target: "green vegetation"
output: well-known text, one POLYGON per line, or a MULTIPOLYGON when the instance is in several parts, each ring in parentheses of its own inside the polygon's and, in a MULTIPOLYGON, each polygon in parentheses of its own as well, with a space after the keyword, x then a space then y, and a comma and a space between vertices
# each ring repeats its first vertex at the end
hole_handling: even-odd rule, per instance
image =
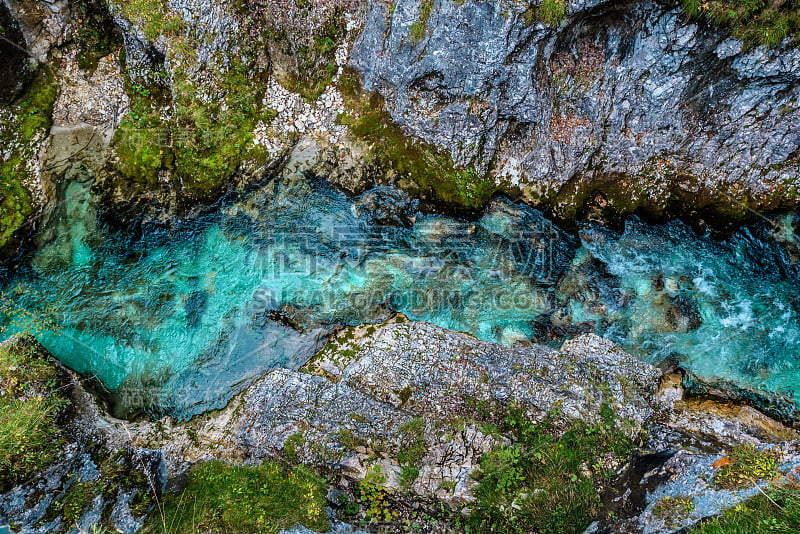
POLYGON ((359 484, 357 491, 359 499, 366 507, 365 518, 371 522, 389 522, 393 520, 395 515, 387 498, 388 496, 387 490, 382 486, 386 483, 386 478, 382 471, 380 466, 375 466, 369 470, 366 476, 359 484))
POLYGON ((719 517, 708 520, 690 530, 690 534, 749 534, 756 533, 791 534, 800 532, 800 487, 796 484, 776 484, 768 488, 754 497, 726 511, 719 517))
POLYGON ((155 40, 159 35, 172 36, 177 36, 185 30, 185 25, 178 14, 171 12, 163 0, 110 0, 119 5, 125 17, 140 26, 146 38, 151 41, 155 40))
POLYGON ((191 471, 187 487, 180 493, 165 496, 162 504, 152 513, 143 529, 143 533, 161 534, 166 533, 223 532, 227 534, 251 533, 270 534, 301 524, 313 530, 326 531, 329 525, 324 511, 325 503, 325 488, 321 479, 303 465, 290 469, 276 462, 268 462, 258 466, 242 467, 228 465, 218 461, 213 461, 195 466, 191 471))
POLYGON ((13 338, 0 346, 0 431, 0 491, 5 491, 15 484, 44 469, 54 461, 62 443, 61 431, 56 424, 56 419, 68 402, 58 393, 58 373, 46 354, 40 352, 28 338, 13 338))
POLYGON ((800 1, 792 0, 682 0, 684 10, 691 16, 704 18, 715 24, 729 26, 735 36, 750 44, 773 46, 778 44, 788 37, 792 38, 792 42, 796 47, 800 42, 800 1))
POLYGON ((491 178, 478 175, 473 168, 456 168, 449 155, 431 145, 419 140, 413 140, 403 132, 402 128, 393 122, 385 109, 383 99, 376 93, 366 93, 362 90, 357 74, 347 70, 340 79, 339 86, 352 113, 340 115, 339 122, 348 126, 352 134, 369 147, 373 165, 378 173, 391 173, 398 177, 398 185, 424 200, 442 203, 451 208, 466 210, 477 210, 485 204, 498 187, 491 178))
POLYGON ((87 482, 74 482, 67 491, 61 503, 63 510, 63 515, 65 522, 69 525, 74 525, 81 517, 85 509, 93 500, 96 494, 96 484, 92 481, 87 482))
POLYGON ((401 446, 397 456, 398 463, 402 466, 414 467, 420 462, 427 452, 427 448, 424 431, 425 429, 424 421, 420 418, 415 418, 399 427, 399 435, 401 446))
POLYGON ((185 195, 190 198, 208 198, 219 189, 241 161, 249 157, 258 158, 252 143, 252 132, 258 120, 274 120, 274 111, 261 107, 263 92, 258 90, 258 71, 239 61, 235 61, 224 71, 208 72, 206 80, 221 94, 221 98, 208 98, 202 94, 203 90, 188 79, 186 73, 179 71, 174 74, 174 100, 156 83, 145 85, 127 80, 126 89, 131 99, 131 109, 122 122, 115 138, 118 159, 117 168, 124 177, 131 181, 155 187, 161 170, 169 170, 179 178, 185 195))
POLYGON ((601 502, 599 494, 604 481, 609 480, 613 473, 603 462, 609 457, 625 460, 633 448, 633 442, 614 426, 614 413, 608 406, 602 410, 602 422, 594 426, 576 421, 561 434, 553 417, 548 417, 539 424, 531 422, 521 408, 511 407, 500 427, 501 431, 512 434, 516 443, 496 449, 482 458, 475 495, 477 499, 467 523, 472 532, 528 533, 532 532, 564 534, 583 531, 600 510, 601 502))
POLYGON ((433 9, 433 0, 421 0, 419 12, 418 20, 412 24, 410 32, 411 32, 411 41, 415 44, 419 43, 424 38, 428 28, 427 24, 433 9))
POLYGON ((676 528, 691 515, 695 508, 693 500, 689 497, 682 496, 674 497, 666 496, 657 502, 652 510, 655 517, 665 521, 667 527, 672 529, 676 528))
POLYGON ((274 46, 279 48, 283 54, 288 67, 287 72, 279 76, 280 82, 285 88, 302 96, 305 100, 312 102, 319 98, 327 87, 332 81, 338 70, 338 66, 335 61, 335 54, 338 44, 345 38, 345 24, 341 12, 336 12, 325 21, 318 34, 314 36, 310 45, 293 43, 293 39, 282 32, 272 31, 272 39, 274 46))
POLYGON ((111 16, 105 3, 101 0, 81 0, 73 4, 74 11, 73 16, 79 21, 75 33, 75 39, 78 46, 78 63, 79 67, 90 72, 95 70, 99 60, 115 50, 120 48, 122 43, 119 31, 111 16))
POLYGON ((99 525, 113 531, 111 515, 120 488, 126 491, 136 490, 130 502, 130 508, 133 515, 139 517, 147 513, 155 502, 154 487, 142 470, 142 466, 135 454, 125 450, 121 450, 109 456, 105 449, 96 449, 93 454, 93 459, 98 466, 99 476, 94 480, 84 480, 73 478, 63 497, 52 502, 43 521, 48 522, 61 515, 67 525, 74 525, 84 514, 89 506, 99 496, 105 498, 99 525))
POLYGON ((778 474, 777 468, 780 458, 780 452, 774 449, 756 450, 753 445, 741 445, 732 448, 729 452, 729 457, 721 459, 722 464, 714 479, 714 484, 723 489, 739 489, 753 486, 760 480, 769 480, 775 478, 778 474))
POLYGON ((42 69, 22 96, 7 110, 7 114, 0 115, 0 141, 4 146, 12 149, 7 159, 0 161, 0 250, 4 247, 33 211, 31 194, 24 185, 29 175, 28 160, 35 157, 33 142, 37 134, 48 129, 51 124, 52 111, 57 95, 57 89, 51 72, 47 69, 42 69))
POLYGON ((169 102, 158 87, 149 88, 139 84, 133 84, 126 76, 126 91, 130 97, 130 111, 123 119, 115 136, 116 152, 118 159, 117 168, 122 175, 129 180, 155 186, 161 169, 171 168, 174 157, 169 144, 167 122, 162 116, 169 102))
POLYGON ((539 20, 545 24, 551 26, 556 26, 562 22, 566 16, 567 6, 566 0, 542 0, 544 1, 533 10, 533 14, 537 20, 539 20))

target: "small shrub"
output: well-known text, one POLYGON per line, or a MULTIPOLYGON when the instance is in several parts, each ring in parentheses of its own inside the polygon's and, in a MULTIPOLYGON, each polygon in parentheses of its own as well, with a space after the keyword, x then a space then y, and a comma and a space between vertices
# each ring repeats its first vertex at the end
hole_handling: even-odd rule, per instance
POLYGON ((739 489, 753 486, 760 480, 764 479, 769 480, 775 478, 778 474, 777 468, 781 453, 774 449, 756 450, 753 445, 740 445, 732 448, 729 452, 729 460, 723 464, 714 479, 714 484, 723 489, 739 489))
POLYGON ((372 522, 378 522, 382 521, 389 522, 395 517, 387 498, 388 494, 387 490, 382 486, 386 483, 386 478, 382 471, 380 466, 374 466, 368 473, 366 477, 359 483, 358 490, 359 498, 366 506, 366 519, 372 522))

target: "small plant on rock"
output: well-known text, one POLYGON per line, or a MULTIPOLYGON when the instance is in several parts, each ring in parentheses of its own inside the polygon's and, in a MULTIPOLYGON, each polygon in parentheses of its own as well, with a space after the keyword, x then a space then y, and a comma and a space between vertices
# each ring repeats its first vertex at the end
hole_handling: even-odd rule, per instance
POLYGON ((664 521, 668 528, 675 528, 685 521, 693 512, 695 507, 692 498, 687 496, 675 496, 677 497, 666 496, 657 502, 654 507, 652 512, 653 516, 664 521))
POLYGON ((729 456, 717 462, 720 468, 714 479, 715 486, 725 489, 740 489, 756 485, 759 480, 771 480, 778 475, 777 467, 781 456, 780 452, 775 449, 758 450, 752 445, 740 445, 732 448, 729 452, 729 456))

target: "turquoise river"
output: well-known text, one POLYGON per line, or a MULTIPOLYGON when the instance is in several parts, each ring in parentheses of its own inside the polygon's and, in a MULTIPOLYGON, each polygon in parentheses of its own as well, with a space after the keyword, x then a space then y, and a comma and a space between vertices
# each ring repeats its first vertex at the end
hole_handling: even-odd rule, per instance
POLYGON ((105 386, 117 415, 170 413, 182 418, 220 406, 271 366, 299 367, 319 349, 337 326, 383 321, 396 312, 505 345, 533 341, 557 346, 563 340, 589 331, 608 337, 642 360, 680 364, 696 381, 764 401, 794 417, 800 400, 800 281, 795 215, 787 214, 758 221, 719 241, 696 233, 680 222, 651 226, 631 217, 619 233, 590 222, 580 224, 577 234, 565 233, 533 209, 501 198, 493 200, 474 221, 419 213, 415 203, 396 190, 381 186, 353 199, 316 179, 297 176, 275 180, 237 200, 225 203, 206 213, 169 222, 146 221, 123 230, 101 223, 87 183, 72 182, 60 192, 60 202, 34 250, 0 268, 0 321, 4 336, 29 330, 62 362, 105 386))

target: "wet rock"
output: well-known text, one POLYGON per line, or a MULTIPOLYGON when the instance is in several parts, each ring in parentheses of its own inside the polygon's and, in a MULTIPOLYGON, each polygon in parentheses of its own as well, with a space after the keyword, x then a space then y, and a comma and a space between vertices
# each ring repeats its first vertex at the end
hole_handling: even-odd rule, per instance
POLYGON ((350 64, 363 75, 365 89, 380 91, 394 120, 415 136, 447 149, 459 164, 473 164, 514 187, 538 192, 530 198, 549 197, 564 204, 554 209, 566 213, 601 191, 599 204, 629 212, 638 205, 666 206, 675 191, 686 204, 709 207, 712 198, 730 204, 720 192, 735 182, 755 198, 755 203, 796 202, 796 197, 768 200, 774 187, 785 191, 796 183, 800 125, 796 105, 800 85, 796 66, 800 52, 787 43, 773 48, 745 48, 721 29, 690 19, 674 6, 649 1, 625 4, 614 2, 572 3, 563 23, 552 27, 526 21, 521 12, 528 6, 510 7, 500 2, 435 2, 422 40, 410 39, 410 29, 418 17, 420 0, 399 0, 388 13, 384 2, 371 2, 362 34, 354 44, 350 64), (630 177, 647 176, 634 186, 630 177))

